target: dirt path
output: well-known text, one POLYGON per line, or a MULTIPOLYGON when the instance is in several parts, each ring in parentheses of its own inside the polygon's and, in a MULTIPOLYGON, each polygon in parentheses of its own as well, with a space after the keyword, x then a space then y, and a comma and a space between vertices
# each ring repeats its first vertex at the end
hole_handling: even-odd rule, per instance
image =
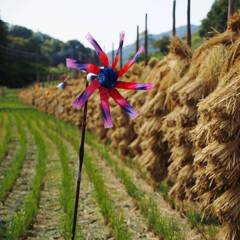
POLYGON ((45 138, 48 146, 48 156, 46 168, 46 175, 44 181, 44 186, 41 193, 41 197, 37 214, 32 225, 32 228, 27 231, 25 239, 42 239, 40 240, 47 239, 64 239, 63 234, 64 236, 63 229, 63 219, 64 215, 63 210, 60 203, 60 195, 61 173, 61 165, 56 148, 50 141, 45 138))
POLYGON ((86 150, 92 155, 98 168, 100 169, 103 174, 104 179, 106 185, 109 190, 109 193, 115 204, 116 208, 119 212, 122 212, 126 223, 128 227, 130 232, 135 240, 145 239, 148 240, 155 240, 160 239, 154 233, 148 230, 147 224, 136 205, 132 199, 128 194, 124 186, 121 182, 116 176, 110 167, 106 163, 105 159, 99 156, 99 155, 91 146, 86 146, 86 150))

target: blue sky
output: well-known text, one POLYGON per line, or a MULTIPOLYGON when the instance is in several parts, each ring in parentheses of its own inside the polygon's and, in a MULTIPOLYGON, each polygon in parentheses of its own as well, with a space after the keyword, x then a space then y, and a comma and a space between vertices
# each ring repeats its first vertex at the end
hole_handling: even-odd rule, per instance
MULTIPOLYGON (((123 30, 126 34, 125 39, 125 45, 135 41, 136 31, 136 26, 139 25, 140 31, 144 31, 144 21, 145 13, 149 14, 149 33, 157 34, 171 29, 172 23, 172 0, 122 0, 120 1, 112 0, 25 0, 0 0, 0 15, 3 20, 13 24, 21 25, 29 28, 35 31, 40 31, 47 34, 64 41, 72 39, 78 39, 85 45, 91 47, 85 38, 89 31, 103 47, 108 51, 112 48, 112 41, 117 47, 119 32, 123 30)), ((215 0, 192 0, 192 5, 191 18, 192 24, 200 24, 202 20, 206 15, 215 0)), ((187 0, 177 0, 177 26, 186 25, 186 12, 187 0)))

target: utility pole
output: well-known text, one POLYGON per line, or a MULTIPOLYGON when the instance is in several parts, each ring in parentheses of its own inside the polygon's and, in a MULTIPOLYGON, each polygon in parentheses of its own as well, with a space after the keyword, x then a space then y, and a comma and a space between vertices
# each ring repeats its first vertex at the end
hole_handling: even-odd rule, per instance
POLYGON ((146 66, 148 62, 148 35, 147 24, 147 20, 148 16, 146 13, 145 18, 145 45, 144 47, 145 49, 144 60, 146 66))
POLYGON ((187 42, 190 47, 191 47, 191 0, 188 0, 187 13, 187 42))
POLYGON ((112 43, 112 64, 114 61, 114 43, 112 43))
POLYGON ((173 25, 172 32, 172 36, 176 36, 176 0, 173 0, 173 13, 172 11, 173 17, 173 25))
POLYGON ((228 19, 230 17, 235 13, 236 9, 236 0, 228 0, 228 19))
POLYGON ((139 47, 139 27, 137 24, 137 32, 136 45, 136 53, 138 51, 139 47))

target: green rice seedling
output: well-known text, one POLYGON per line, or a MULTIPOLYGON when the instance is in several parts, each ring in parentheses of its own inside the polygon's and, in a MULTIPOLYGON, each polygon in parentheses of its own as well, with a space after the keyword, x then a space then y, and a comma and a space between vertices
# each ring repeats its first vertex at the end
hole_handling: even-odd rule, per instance
POLYGON ((2 140, 0 142, 0 163, 6 155, 8 151, 9 142, 10 142, 12 135, 12 124, 13 122, 11 116, 8 114, 4 114, 4 124, 2 130, 2 140))
MULTIPOLYGON (((106 221, 111 225, 115 238, 119 240, 128 240, 132 239, 127 226, 124 221, 123 217, 115 210, 114 205, 109 195, 102 176, 98 168, 95 166, 91 156, 85 153, 85 158, 84 165, 88 175, 91 181, 93 182, 97 201, 100 207, 100 209, 106 221)), ((60 122, 55 120, 55 129, 58 133, 63 135, 72 145, 78 151, 78 147, 79 142, 76 137, 73 136, 77 134, 76 133, 70 124, 63 124, 60 122)), ((54 120, 50 117, 51 121, 54 120)), ((75 127, 75 131, 77 130, 75 127)))
POLYGON ((23 118, 27 121, 29 128, 33 135, 35 142, 37 146, 37 159, 35 175, 32 182, 31 190, 26 196, 23 204, 13 217, 9 226, 7 230, 7 239, 11 240, 15 239, 19 239, 20 236, 22 236, 31 223, 33 219, 37 212, 39 202, 43 183, 43 179, 45 174, 46 164, 47 152, 46 145, 44 139, 42 135, 33 125, 27 118, 23 118))
MULTIPOLYGON (((42 129, 44 129, 44 133, 48 136, 49 140, 50 138, 56 146, 57 147, 58 155, 59 155, 62 167, 62 182, 60 191, 61 195, 61 204, 63 207, 65 214, 65 218, 63 219, 64 223, 64 227, 65 239, 70 239, 71 233, 73 215, 74 203, 74 184, 75 186, 74 179, 74 175, 72 170, 69 165, 70 159, 69 160, 69 155, 67 149, 62 140, 57 133, 49 129, 52 129, 50 128, 46 128, 46 127, 48 123, 48 118, 44 115, 41 119, 41 125, 39 120, 38 122, 38 127, 42 129), (45 126, 44 128, 42 127, 45 126)), ((81 230, 77 232, 76 239, 84 239, 81 230)))
MULTIPOLYGON (((17 131, 19 132, 19 147, 10 166, 9 167, 4 173, 4 175, 1 182, 0 183, 0 201, 3 201, 6 195, 11 189, 19 175, 21 171, 23 163, 26 157, 27 147, 27 139, 26 135, 25 130, 22 126, 22 122, 20 120, 17 116, 15 116, 16 120, 17 131)), ((10 124, 9 129, 11 126, 10 124)))
MULTIPOLYGON (((135 201, 139 207, 143 216, 147 219, 149 227, 158 234, 164 237, 168 240, 179 240, 183 239, 183 234, 181 229, 179 225, 170 218, 162 215, 159 210, 156 203, 150 198, 146 198, 145 193, 140 190, 134 183, 131 178, 126 172, 123 168, 119 167, 117 161, 111 157, 108 148, 97 142, 95 136, 89 133, 86 133, 86 142, 96 150, 97 150, 100 155, 104 157, 107 162, 114 170, 125 186, 128 193, 135 201)), ((77 150, 78 148, 78 140, 76 137, 77 128, 73 125, 54 120, 54 118, 50 117, 51 122, 51 127, 62 134, 77 150)), ((89 159, 86 158, 85 163, 85 167, 89 159)))
POLYGON ((91 157, 86 152, 85 155, 85 166, 88 174, 95 187, 97 200, 99 204, 101 211, 107 222, 111 224, 115 238, 119 240, 125 240, 132 239, 132 238, 128 230, 128 228, 124 221, 123 217, 114 209, 114 204, 111 199, 108 193, 102 176, 97 168, 94 164, 91 157))
POLYGON ((136 202, 139 207, 141 212, 143 216, 147 219, 149 227, 156 233, 163 236, 167 240, 178 240, 183 239, 183 234, 179 225, 175 222, 171 218, 163 216, 160 212, 155 201, 149 197, 144 196, 147 195, 137 187, 131 178, 126 172, 123 168, 119 167, 118 163, 110 156, 108 148, 96 142, 96 138, 89 134, 88 133, 87 142, 102 155, 107 162, 114 170, 116 174, 122 181, 128 193, 136 202))

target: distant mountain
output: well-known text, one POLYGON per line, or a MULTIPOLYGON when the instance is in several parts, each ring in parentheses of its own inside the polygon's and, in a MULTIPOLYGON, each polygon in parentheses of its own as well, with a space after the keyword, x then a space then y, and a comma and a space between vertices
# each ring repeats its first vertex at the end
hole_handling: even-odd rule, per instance
MULTIPOLYGON (((148 42, 149 52, 151 54, 156 52, 157 50, 157 49, 153 47, 153 43, 157 40, 158 40, 163 36, 170 36, 172 35, 172 31, 168 31, 158 34, 149 34, 149 38, 148 42)), ((133 52, 135 52, 136 45, 135 44, 137 43, 133 43, 129 45, 127 45, 124 47, 123 48, 123 63, 125 63, 129 58, 133 52)), ((181 38, 185 37, 187 33, 187 29, 186 26, 181 26, 177 28, 176 29, 177 36, 181 37, 181 38)), ((192 25, 191 24, 191 28, 192 34, 193 34, 198 31, 199 27, 200 26, 192 25)), ((140 45, 143 45, 144 43, 144 33, 141 33, 139 37, 140 39, 140 45)), ((112 53, 110 52, 109 51, 108 55, 111 60, 112 53)))

